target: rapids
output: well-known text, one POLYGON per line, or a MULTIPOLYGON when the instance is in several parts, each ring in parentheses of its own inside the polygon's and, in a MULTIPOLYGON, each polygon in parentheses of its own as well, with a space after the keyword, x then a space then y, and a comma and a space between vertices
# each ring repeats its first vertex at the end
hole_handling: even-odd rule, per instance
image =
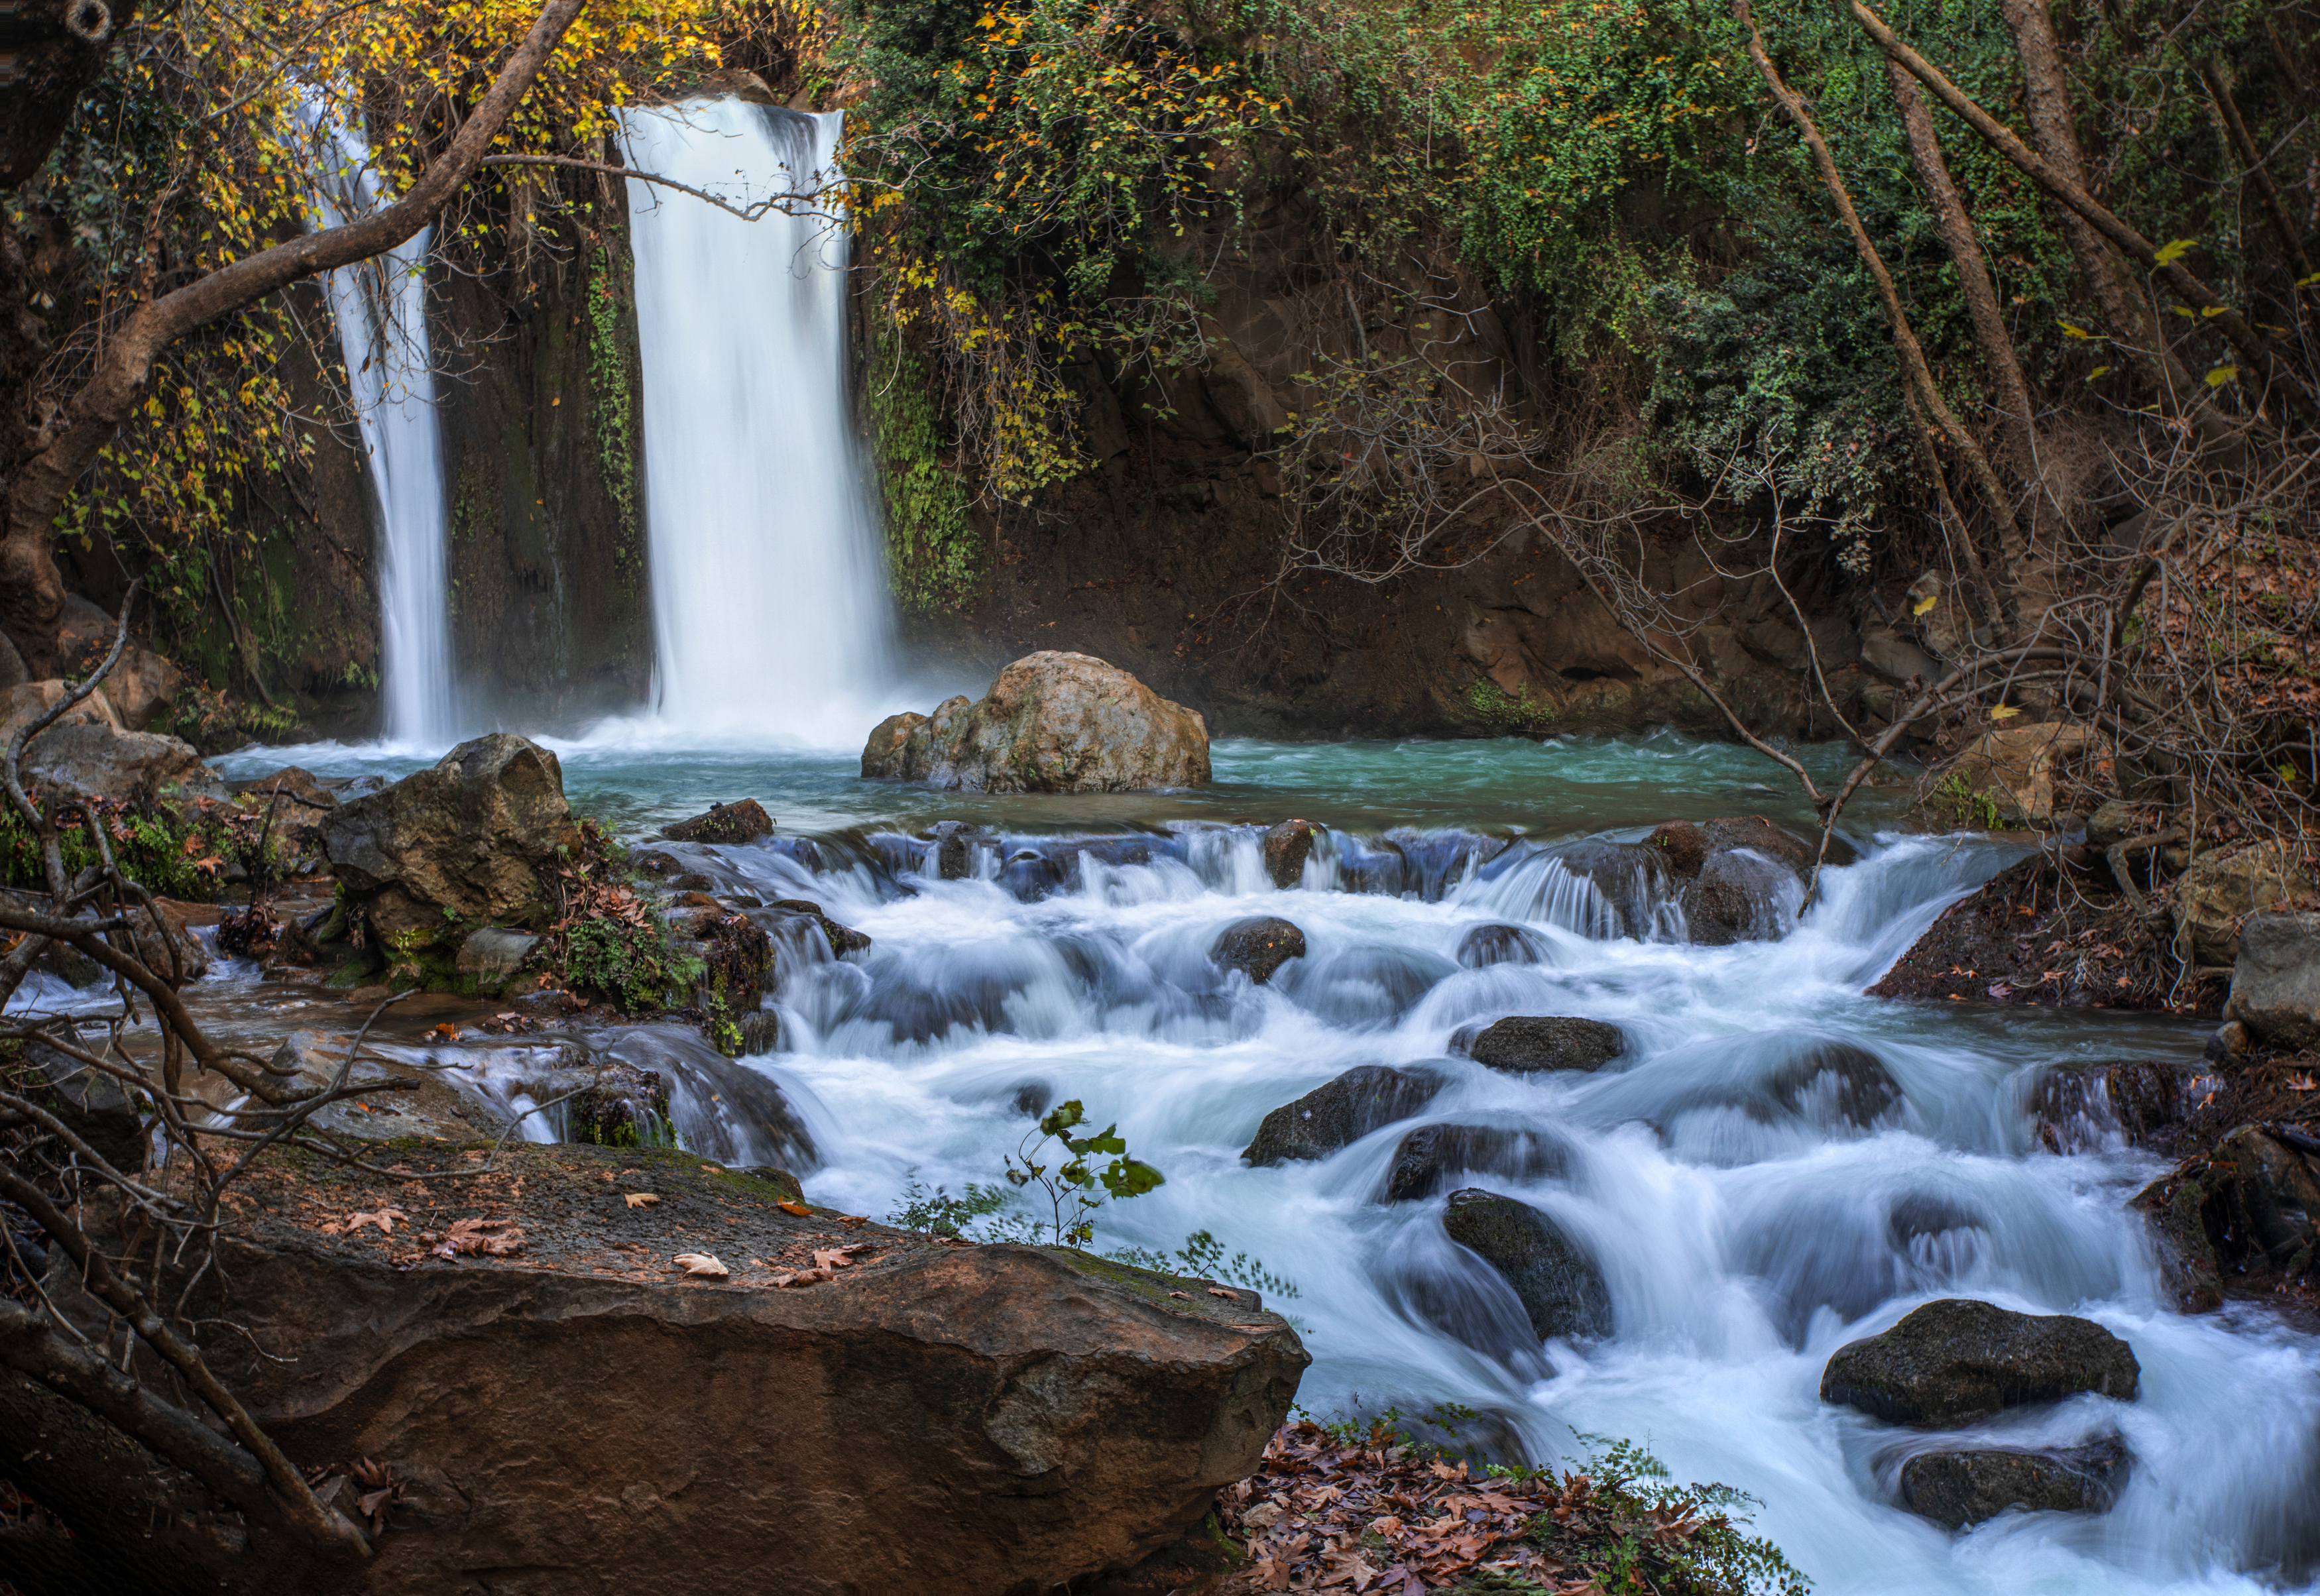
MULTIPOLYGON (((1855 862, 1827 871, 1820 900, 1778 939, 1710 949, 1675 940, 1670 905, 1606 900, 1563 868, 1557 848, 1585 836, 1632 840, 1659 819, 1755 812, 1797 825, 1799 806, 1746 752, 1660 736, 1638 740, 1306 746, 1219 742, 1212 790, 1103 799, 988 799, 862 784, 841 756, 639 755, 581 745, 562 750, 573 800, 637 836, 713 798, 761 797, 784 828, 764 845, 717 851, 664 844, 736 893, 812 899, 876 941, 857 962, 793 942, 781 961, 782 1051, 693 1076, 673 1118, 689 1146, 748 1152, 751 1127, 727 1115, 736 1097, 777 1087, 816 1153, 801 1173, 815 1201, 884 1217, 911 1180, 952 1191, 992 1181, 1028 1126, 1021 1104, 1076 1097, 1168 1177, 1158 1192, 1105 1209, 1096 1246, 1172 1249, 1202 1229, 1300 1288, 1285 1301, 1315 1356, 1300 1403, 1320 1415, 1464 1403, 1499 1446, 1541 1459, 1584 1454, 1587 1436, 1633 1437, 1686 1478, 1726 1480, 1762 1498, 1756 1522, 1827 1594, 2235 1591, 2307 1580, 2320 1547, 2320 1342, 2249 1305, 2195 1318, 2173 1311, 2142 1222, 2123 1205, 2162 1165, 2124 1146, 2062 1157, 2038 1148, 2025 1103, 2037 1073, 2062 1060, 2198 1056, 2204 1027, 2121 1014, 1898 1004, 1861 994, 1944 905, 2016 855, 1991 841, 1878 832, 1879 794, 1864 794, 1855 862), (1951 1293, 2095 1319, 2130 1342, 2143 1368, 2139 1401, 2084 1399, 1986 1423, 1971 1433, 2064 1443, 2116 1426, 2136 1458, 2125 1494, 2107 1516, 2010 1515, 1955 1537, 1890 1505, 1899 1463, 1924 1437, 1817 1401, 1819 1370, 1835 1347, 1951 1293), (1597 1343, 1509 1346, 1507 1288, 1440 1232, 1441 1199, 1380 1201, 1395 1146, 1418 1123, 1522 1126, 1555 1148, 1560 1174, 1482 1183, 1545 1208, 1592 1248, 1608 1279, 1615 1328, 1597 1343), (1419 1062, 1452 1077, 1427 1109, 1321 1161, 1251 1169, 1237 1156, 1264 1113, 1358 1064, 1419 1062), (1505 1075, 1445 1055, 1459 1026, 1512 1013, 1580 1014, 1619 1024, 1629 1052, 1599 1075, 1505 1075), (1293 920, 1310 949, 1261 989, 1204 956, 1222 926, 1257 912, 1293 920), (1781 1068, 1832 1042, 1872 1052, 1899 1092, 1779 1091, 1781 1068), (1260 826, 1291 813, 1332 825, 1299 891, 1275 892, 1260 867, 1260 826), (987 825, 973 880, 934 880, 923 827, 941 816, 987 825), (1462 966, 1460 939, 1477 924, 1523 925, 1538 962, 1462 966)), ((230 775, 296 761, 326 774, 400 774, 411 762, 320 747, 234 756, 230 775)), ((659 1029, 630 1034, 680 1072, 704 1049, 659 1029)), ((257 995, 246 967, 212 982, 257 995)))

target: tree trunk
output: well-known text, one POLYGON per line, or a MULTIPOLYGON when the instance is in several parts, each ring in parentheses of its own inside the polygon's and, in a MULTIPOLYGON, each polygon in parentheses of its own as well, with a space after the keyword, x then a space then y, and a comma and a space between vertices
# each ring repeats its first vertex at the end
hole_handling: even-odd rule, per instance
POLYGON ((2037 437, 2031 398, 1998 304, 1996 294, 1976 233, 1943 155, 1933 121, 1915 82, 1901 67, 1889 59, 1886 65, 1908 137, 1913 168, 1932 204, 1946 247, 1955 267, 1976 338, 1989 376, 2010 464, 2022 483, 2044 497, 2037 437))
MULTIPOLYGON (((2191 406, 2199 392, 2187 369, 2168 347, 2142 295, 2122 279, 2118 258, 2088 220, 2067 206, 2060 206, 2056 216, 2075 260, 2115 339, 2130 350, 2170 409, 2191 406)), ((2082 149, 2078 138, 2060 48, 2044 0, 2000 0, 2002 12, 2015 37, 2023 68, 2031 145, 2046 162, 2080 190, 2090 192, 2082 149)))

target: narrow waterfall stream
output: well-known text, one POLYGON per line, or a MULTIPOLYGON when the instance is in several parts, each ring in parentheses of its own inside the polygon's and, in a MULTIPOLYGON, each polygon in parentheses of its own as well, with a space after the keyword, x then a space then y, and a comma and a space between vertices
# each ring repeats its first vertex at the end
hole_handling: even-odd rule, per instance
POLYGON ((628 116, 624 125, 629 164, 723 196, 742 209, 787 193, 804 195, 748 221, 697 199, 634 180, 629 183, 642 364, 646 487, 661 728, 691 741, 856 743, 875 714, 865 696, 889 675, 893 641, 877 524, 847 400, 846 299, 847 245, 836 195, 814 195, 834 182, 841 113, 809 115, 721 99, 628 116))
MULTIPOLYGON (((355 404, 381 532, 377 567, 382 613, 382 735, 388 744, 439 749, 453 739, 457 728, 449 630, 447 555, 448 513, 426 305, 426 276, 433 230, 430 227, 380 257, 330 273, 327 289, 355 404)), ((363 140, 313 106, 308 121, 317 144, 316 222, 333 227, 371 210, 385 195, 363 140)))
MULTIPOLYGON (((781 836, 739 848, 657 843, 737 901, 808 898, 875 939, 866 955, 834 961, 819 938, 782 947, 776 1051, 729 1062, 676 1025, 592 1031, 589 1045, 676 1075, 674 1124, 684 1144, 730 1162, 791 1161, 813 1201, 884 1218, 908 1187, 994 1183, 1036 1105, 1076 1097, 1168 1177, 1157 1192, 1105 1209, 1095 1246, 1172 1250, 1201 1229, 1297 1285, 1268 1301, 1295 1317, 1315 1357, 1299 1401, 1319 1415, 1459 1402, 1482 1413, 1484 1437, 1539 1460, 1584 1455, 1586 1436, 1632 1437, 1687 1478, 1730 1481, 1762 1499, 1757 1523, 1828 1596, 2255 1591, 2308 1580, 2320 1555, 2320 1341, 2257 1306, 2177 1313, 2132 1195, 2165 1165, 2113 1138, 2064 1156, 2039 1146, 2031 1094, 2051 1066, 2109 1058, 2196 1059, 2207 1028, 2133 1014, 1899 1003, 1861 994, 1945 904, 2018 855, 1989 840, 1859 834, 1860 861, 1828 872, 1823 899, 1776 940, 1702 948, 1649 885, 1604 892, 1582 880, 1571 848, 1636 839, 1651 821, 1755 810, 1797 821, 1746 752, 1662 736, 1638 740, 1300 747, 1221 742, 1212 790, 1096 799, 985 799, 859 783, 843 758, 566 753, 574 802, 642 836, 715 793, 759 794, 785 821, 781 836), (1925 1435, 1818 1401, 1820 1369, 1838 1347, 1950 1294, 2095 1319, 2130 1343, 2143 1370, 2139 1401, 2080 1398, 1982 1422, 1968 1437, 2057 1446, 2117 1429, 2134 1456, 2124 1494, 2107 1514, 2013 1513, 1954 1537, 1895 1505, 1894 1473, 1925 1435), (1503 1283, 1441 1231, 1445 1192, 1475 1183, 1545 1209, 1592 1251, 1609 1289, 1611 1332, 1591 1342, 1523 1344, 1503 1283), (1319 1160, 1251 1168, 1240 1155, 1267 1112, 1363 1064, 1426 1066, 1447 1083, 1424 1107, 1319 1160), (1459 1027, 1510 1014, 1581 1015, 1621 1027, 1628 1050, 1600 1074, 1504 1075, 1450 1054, 1459 1027), (1444 1174, 1428 1195, 1387 1202, 1386 1177, 1404 1135, 1430 1123, 1525 1132, 1537 1156, 1444 1174), (1310 947, 1263 988, 1207 957, 1220 929, 1257 913, 1291 920, 1310 947), (1294 812, 1333 826, 1297 891, 1277 891, 1262 869, 1258 822, 1294 812), (971 879, 938 880, 925 826, 946 813, 983 822, 971 879), (1481 965, 1466 938, 1481 925, 1516 926, 1518 959, 1481 965)), ((465 1053, 473 1089, 503 1110, 539 1043, 465 1053)), ((396 774, 403 767, 316 750, 320 768, 396 774)), ((448 1063, 462 1054, 412 1034, 404 1043, 448 1063)))

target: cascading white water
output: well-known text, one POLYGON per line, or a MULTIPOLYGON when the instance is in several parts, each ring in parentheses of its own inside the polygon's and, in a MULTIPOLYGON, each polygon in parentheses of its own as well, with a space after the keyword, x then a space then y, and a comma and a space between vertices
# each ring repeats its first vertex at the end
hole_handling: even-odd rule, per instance
MULTIPOLYGON (((448 511, 425 302, 430 226, 380 257, 329 274, 327 289, 354 400, 382 535, 378 565, 382 616, 382 683, 385 741, 435 749, 453 740, 456 722, 449 621, 447 553, 448 511)), ((384 194, 364 140, 332 119, 319 100, 309 100, 305 112, 317 150, 313 204, 318 226, 334 226, 371 211, 384 194)))
POLYGON ((1688 1478, 1732 1481, 1763 1499, 1757 1522, 1829 1596, 2258 1591, 2320 1567, 2320 1347, 2261 1310, 2178 1314, 2130 1196, 2165 1165, 2124 1146, 2061 1156, 2040 1149, 2025 1104, 2039 1071, 2071 1058, 2197 1056, 2195 1031, 2128 1017, 1887 1003, 1860 994, 1953 897, 2008 856, 1945 839, 1890 839, 1862 864, 1826 871, 1816 908, 1766 902, 1780 939, 1712 948, 1685 944, 1656 911, 1653 879, 1602 890, 1618 850, 1555 850, 1459 832, 1339 835, 1299 893, 1271 888, 1251 829, 1190 828, 1162 835, 985 838, 970 880, 938 881, 920 839, 679 850, 733 893, 813 900, 876 939, 860 961, 833 962, 818 935, 783 954, 779 1053, 742 1062, 783 1086, 821 1150, 807 1190, 853 1212, 886 1213, 910 1177, 958 1193, 1017 1146, 1024 1105, 1077 1097, 1169 1176, 1157 1192, 1106 1209, 1100 1245, 1170 1249, 1202 1228, 1302 1286, 1285 1301, 1316 1357, 1299 1400, 1315 1412, 1463 1402, 1539 1460, 1582 1453, 1581 1433, 1633 1437, 1688 1478), (2130 1343, 2143 1372, 2136 1401, 2084 1397, 1974 1426, 1969 1444, 2066 1446, 2116 1428, 2135 1458, 2122 1497, 2107 1514, 2009 1514, 1953 1537, 1895 1505, 1894 1471, 1920 1435, 1818 1401, 1819 1371, 1835 1348, 1932 1298, 1960 1295, 2094 1318, 2130 1343), (1525 1325, 1502 1281, 1442 1233, 1443 1195, 1388 1202, 1385 1179, 1404 1135, 1426 1123, 1505 1126, 1554 1149, 1539 1168, 1444 1173, 1538 1206, 1596 1256, 1609 1291, 1612 1332, 1595 1341, 1513 1344, 1525 1325), (1359 1064, 1418 1065, 1448 1078, 1424 1110, 1317 1161, 1249 1168, 1238 1155, 1265 1113, 1359 1064), (1516 1013, 1589 1015, 1620 1026, 1629 1052, 1599 1074, 1506 1075, 1444 1054, 1459 1026, 1516 1013), (1309 947, 1262 988, 1215 967, 1206 951, 1223 926, 1259 912, 1292 919, 1309 947), (1858 1081, 1795 1072, 1804 1058, 1853 1059, 1858 1081), (1469 934, 1495 923, 1498 952, 1477 958, 1469 934))
MULTIPOLYGON (((646 486, 660 721, 667 732, 693 741, 856 745, 873 715, 864 698, 887 676, 893 644, 879 534, 847 404, 846 322, 847 241, 836 196, 793 201, 747 221, 688 195, 633 180, 629 184, 642 374, 646 486)), ((806 115, 722 99, 629 115, 624 124, 629 163, 747 206, 784 193, 811 195, 835 182, 841 114, 806 115)))

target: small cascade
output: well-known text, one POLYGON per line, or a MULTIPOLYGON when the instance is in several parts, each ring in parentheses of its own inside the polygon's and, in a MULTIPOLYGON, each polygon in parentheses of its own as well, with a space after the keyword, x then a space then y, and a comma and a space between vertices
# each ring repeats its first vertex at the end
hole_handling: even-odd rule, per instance
MULTIPOLYGON (((448 500, 443 477, 433 371, 424 304, 431 226, 385 254, 329 274, 327 290, 351 388, 379 517, 385 738, 387 742, 438 749, 456 737, 448 597, 447 544, 448 500)), ((361 136, 335 122, 317 98, 305 107, 316 148, 315 221, 318 227, 332 227, 369 212, 386 196, 361 136)))
MULTIPOLYGON (((750 221, 664 187, 630 182, 643 394, 647 503, 661 722, 670 732, 698 740, 856 745, 873 708, 858 696, 885 677, 893 645, 878 529, 847 402, 846 276, 848 250, 841 203, 833 194, 778 204, 750 221)), ((811 116, 724 99, 629 115, 624 125, 629 163, 748 207, 791 192, 811 195, 836 181, 839 113, 811 116)))

